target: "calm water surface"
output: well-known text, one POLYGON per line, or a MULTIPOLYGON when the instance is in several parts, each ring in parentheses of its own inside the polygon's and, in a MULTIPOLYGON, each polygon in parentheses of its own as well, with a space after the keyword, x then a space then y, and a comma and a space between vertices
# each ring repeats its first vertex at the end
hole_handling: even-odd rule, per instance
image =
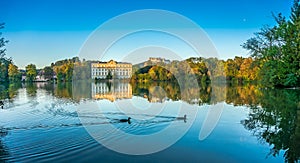
MULTIPOLYGON (((119 161, 128 162, 178 161, 233 162, 298 162, 300 154, 300 90, 278 90, 262 89, 252 85, 242 86, 210 85, 195 90, 191 89, 186 90, 178 88, 175 84, 159 83, 132 85, 128 83, 119 81, 111 83, 81 83, 49 84, 44 83, 4 85, 0 86, 0 98, 5 101, 4 109, 0 109, 0 161, 15 162, 33 162, 38 161, 55 162, 115 162, 119 161), (159 133, 170 126, 173 125, 172 130, 159 138, 153 138, 149 144, 162 144, 173 136, 183 134, 180 139, 164 150, 146 155, 130 155, 119 153, 106 146, 99 141, 113 144, 119 140, 124 140, 128 142, 135 141, 133 136, 123 136, 120 132, 110 133, 109 127, 113 126, 127 135, 149 135, 159 133), (210 114, 221 116, 213 126, 203 124, 209 122, 210 114), (119 119, 127 118, 128 116, 132 117, 131 123, 120 123, 119 119), (200 92, 199 98, 193 98, 193 92, 200 92), (192 125, 186 132, 182 130, 188 126, 192 125), (181 118, 186 114, 188 119, 181 118), (90 102, 94 105, 84 105, 90 102)), ((129 151, 139 147, 133 145, 127 147, 129 151)))

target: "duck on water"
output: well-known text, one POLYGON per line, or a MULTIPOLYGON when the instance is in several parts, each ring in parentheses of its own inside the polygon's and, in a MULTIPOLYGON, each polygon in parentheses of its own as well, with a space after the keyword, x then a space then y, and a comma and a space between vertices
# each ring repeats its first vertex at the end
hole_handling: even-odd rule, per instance
POLYGON ((182 121, 186 122, 187 116, 187 115, 182 116, 184 117, 178 117, 175 119, 180 120, 184 120, 182 121))
POLYGON ((4 102, 2 101, 0 101, 0 106, 3 110, 4 104, 4 102))
POLYGON ((130 117, 126 118, 128 119, 120 119, 119 122, 123 122, 121 123, 128 122, 130 124, 131 123, 130 119, 132 118, 130 117))

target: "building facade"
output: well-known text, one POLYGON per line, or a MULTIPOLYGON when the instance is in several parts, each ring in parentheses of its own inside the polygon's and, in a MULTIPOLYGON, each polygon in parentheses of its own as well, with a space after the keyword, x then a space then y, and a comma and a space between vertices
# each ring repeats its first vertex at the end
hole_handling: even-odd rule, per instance
POLYGON ((111 75, 113 79, 127 79, 131 78, 132 74, 132 65, 131 63, 117 62, 113 60, 108 61, 110 62, 99 62, 91 63, 91 78, 94 79, 106 79, 108 75, 111 75))

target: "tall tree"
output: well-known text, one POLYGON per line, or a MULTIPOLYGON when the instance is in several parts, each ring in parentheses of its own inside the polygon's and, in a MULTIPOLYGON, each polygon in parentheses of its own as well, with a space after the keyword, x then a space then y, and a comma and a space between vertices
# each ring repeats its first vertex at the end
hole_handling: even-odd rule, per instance
POLYGON ((294 4, 291 10, 291 15, 288 21, 280 14, 278 16, 274 16, 277 24, 272 27, 264 27, 260 32, 256 33, 254 37, 246 41, 243 45, 245 49, 249 50, 252 56, 260 60, 261 60, 262 66, 260 74, 262 80, 264 84, 272 86, 300 86, 300 20, 300 7, 299 0, 294 0, 294 4))
POLYGON ((44 73, 45 79, 50 80, 53 78, 54 72, 52 68, 50 66, 46 66, 44 69, 44 73))
MULTIPOLYGON (((6 39, 2 37, 2 32, 0 32, 0 58, 4 58, 5 57, 5 53, 6 51, 5 46, 8 42, 8 40, 4 40, 6 39)), ((0 23, 0 29, 3 29, 4 27, 4 23, 0 23)))
POLYGON ((30 64, 26 66, 26 79, 29 83, 30 82, 34 81, 37 75, 37 73, 36 66, 34 64, 30 64))
POLYGON ((11 82, 16 82, 21 81, 21 73, 19 71, 17 66, 11 63, 10 62, 8 70, 9 80, 11 82))
POLYGON ((231 59, 229 59, 225 62, 224 69, 226 76, 227 80, 230 80, 235 79, 236 75, 237 77, 238 72, 238 68, 239 68, 235 61, 231 59))
MULTIPOLYGON (((6 58, 5 56, 6 54, 6 52, 5 45, 9 42, 2 37, 2 32, 0 32, 0 82, 8 82, 8 67, 11 62, 11 59, 10 58, 6 58)), ((4 27, 4 23, 0 23, 0 29, 3 29, 4 27)))

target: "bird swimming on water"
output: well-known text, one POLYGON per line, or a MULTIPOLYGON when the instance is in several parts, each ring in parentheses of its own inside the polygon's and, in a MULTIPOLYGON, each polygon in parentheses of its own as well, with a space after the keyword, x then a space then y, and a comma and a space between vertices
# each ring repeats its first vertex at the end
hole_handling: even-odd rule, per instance
POLYGON ((184 122, 186 122, 187 116, 187 115, 182 116, 184 117, 178 117, 175 119, 180 120, 184 120, 184 122))
POLYGON ((4 101, 0 101, 0 105, 3 110, 4 103, 2 102, 4 101))
POLYGON ((130 121, 131 117, 128 117, 128 119, 121 119, 118 121, 123 122, 128 122, 130 125, 131 122, 130 121))

